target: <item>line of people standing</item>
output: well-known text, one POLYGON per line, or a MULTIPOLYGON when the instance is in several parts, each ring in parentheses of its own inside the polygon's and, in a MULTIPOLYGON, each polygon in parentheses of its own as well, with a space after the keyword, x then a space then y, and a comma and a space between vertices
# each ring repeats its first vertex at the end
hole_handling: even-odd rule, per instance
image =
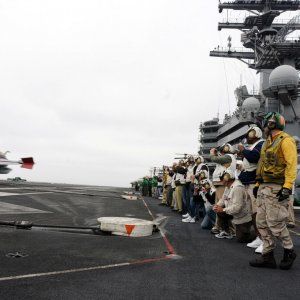
POLYGON ((161 176, 152 176, 154 177, 145 176, 140 183, 137 181, 134 183, 136 184, 135 189, 137 192, 140 190, 140 186, 141 188, 142 196, 147 196, 151 197, 153 196, 157 198, 160 198, 163 192, 163 180, 161 176))
POLYGON ((163 179, 163 195, 161 205, 166 205, 182 215, 182 223, 195 223, 198 218, 203 218, 200 225, 204 229, 210 229, 216 238, 229 239, 236 237, 237 241, 247 243, 248 247, 255 248, 255 252, 262 254, 259 258, 250 261, 250 266, 273 268, 277 267, 273 252, 276 238, 280 240, 284 249, 283 258, 279 265, 281 269, 290 269, 296 256, 287 226, 288 221, 293 225, 293 188, 297 173, 297 151, 295 140, 284 131, 285 122, 283 117, 278 113, 270 113, 265 116, 263 127, 266 140, 263 140, 263 132, 257 125, 251 125, 246 133, 247 143, 238 145, 236 150, 229 144, 225 144, 218 149, 210 149, 210 159, 216 166, 210 180, 209 169, 202 156, 191 156, 185 161, 181 160, 170 168, 165 168, 163 179), (243 160, 237 160, 238 156, 243 160))

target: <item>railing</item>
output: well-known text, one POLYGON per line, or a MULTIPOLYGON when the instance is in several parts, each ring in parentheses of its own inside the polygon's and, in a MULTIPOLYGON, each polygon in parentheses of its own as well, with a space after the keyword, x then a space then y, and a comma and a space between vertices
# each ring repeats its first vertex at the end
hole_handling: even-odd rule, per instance
POLYGON ((275 41, 274 43, 278 44, 288 42, 293 43, 291 42, 295 43, 299 43, 300 42, 300 38, 298 37, 286 37, 284 40, 280 41, 275 41))
POLYGON ((204 129, 215 128, 220 125, 218 124, 220 123, 211 124, 207 124, 201 123, 199 127, 200 130, 204 129))
POLYGON ((214 48, 213 51, 218 51, 227 52, 231 51, 229 52, 242 52, 246 53, 253 52, 253 53, 255 52, 248 49, 243 48, 245 47, 222 47, 218 46, 214 48))
MULTIPOLYGON (((227 23, 225 24, 234 23, 244 23, 244 20, 237 18, 233 18, 227 19, 228 18, 224 19, 221 19, 223 20, 219 23, 227 23)), ((250 14, 249 15, 250 17, 250 14)))
POLYGON ((289 19, 276 19, 278 18, 274 19, 273 24, 286 24, 291 20, 289 19))
MULTIPOLYGON (((225 24, 234 23, 241 23, 243 24, 245 19, 235 18, 226 18, 222 19, 220 23, 227 23, 225 24)), ((287 24, 290 20, 291 19, 274 19, 273 24, 287 24)), ((254 16, 251 14, 247 15, 244 17, 246 18, 250 16, 254 16)))
POLYGON ((279 42, 283 42, 286 38, 287 35, 293 31, 294 31, 293 26, 297 25, 295 24, 300 24, 300 15, 297 15, 291 19, 286 25, 279 30, 275 38, 275 41, 279 42))
POLYGON ((210 143, 201 142, 201 145, 202 149, 208 149, 209 148, 210 149, 216 147, 217 143, 218 142, 210 143))
MULTIPOLYGON (((228 0, 226 1, 220 1, 220 4, 262 4, 262 0, 234 0, 228 1, 228 0)), ((269 1, 271 5, 272 4, 286 4, 286 5, 291 3, 295 4, 299 3, 299 0, 272 0, 274 1, 269 1)))
POLYGON ((217 130, 216 132, 212 133, 201 133, 201 137, 200 138, 204 140, 209 139, 213 139, 217 138, 218 132, 217 130))

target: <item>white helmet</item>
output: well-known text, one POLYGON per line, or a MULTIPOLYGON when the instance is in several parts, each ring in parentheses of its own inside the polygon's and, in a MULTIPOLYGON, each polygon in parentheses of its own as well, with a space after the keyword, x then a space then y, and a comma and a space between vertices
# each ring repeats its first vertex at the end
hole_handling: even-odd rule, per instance
POLYGON ((220 148, 221 152, 229 153, 233 153, 235 152, 234 148, 231 144, 227 143, 224 143, 220 148))
POLYGON ((254 131, 255 133, 256 134, 252 137, 255 137, 259 139, 262 138, 262 131, 257 125, 253 124, 252 124, 247 131, 247 134, 249 134, 249 132, 254 131))
POLYGON ((210 186, 211 188, 211 183, 209 179, 203 179, 205 180, 201 180, 200 183, 200 184, 206 188, 207 190, 210 186))
POLYGON ((220 177, 220 179, 226 181, 233 180, 235 179, 235 175, 233 171, 229 168, 227 168, 220 177))
POLYGON ((195 160, 196 162, 199 158, 200 159, 200 163, 204 163, 204 159, 203 156, 199 155, 197 155, 196 157, 195 155, 195 160))
POLYGON ((194 156, 193 155, 189 155, 188 158, 189 163, 190 162, 194 162, 195 160, 194 156))
POLYGON ((195 175, 200 177, 198 178, 201 180, 208 179, 209 175, 207 170, 200 170, 198 174, 195 175))

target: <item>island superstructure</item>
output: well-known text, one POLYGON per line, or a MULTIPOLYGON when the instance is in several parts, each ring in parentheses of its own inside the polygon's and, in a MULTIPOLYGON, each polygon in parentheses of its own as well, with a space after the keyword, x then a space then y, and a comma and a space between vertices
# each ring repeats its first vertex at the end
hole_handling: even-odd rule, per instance
POLYGON ((300 29, 300 15, 297 15, 287 22, 275 20, 284 12, 300 10, 300 1, 271 1, 265 0, 259 1, 240 0, 228 2, 219 2, 219 12, 221 13, 226 10, 234 10, 247 11, 251 13, 241 22, 226 20, 218 24, 218 29, 237 29, 241 31, 241 41, 244 49, 233 48, 231 44, 231 38, 228 39, 228 47, 217 47, 209 53, 211 57, 235 58, 248 65, 251 69, 256 70, 260 77, 258 92, 248 92, 247 86, 241 86, 236 89, 237 107, 232 115, 225 115, 224 121, 215 123, 218 118, 200 123, 200 153, 208 157, 208 148, 217 147, 227 142, 235 144, 241 141, 249 124, 255 123, 260 124, 262 117, 266 111, 278 111, 286 118, 286 131, 294 136, 300 136, 300 103, 298 70, 300 69, 300 38, 290 38, 291 33, 300 29), (217 131, 212 138, 210 128, 213 121, 217 131))

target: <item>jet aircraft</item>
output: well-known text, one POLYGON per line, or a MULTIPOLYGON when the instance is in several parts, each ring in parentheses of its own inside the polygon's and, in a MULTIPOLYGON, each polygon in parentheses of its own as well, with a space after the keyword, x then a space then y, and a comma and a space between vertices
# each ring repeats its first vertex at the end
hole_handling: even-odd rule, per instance
POLYGON ((12 170, 7 166, 10 165, 21 165, 22 168, 32 169, 34 164, 34 161, 32 157, 21 158, 20 160, 9 160, 6 155, 9 151, 7 151, 4 153, 0 151, 0 174, 7 174, 12 170))

